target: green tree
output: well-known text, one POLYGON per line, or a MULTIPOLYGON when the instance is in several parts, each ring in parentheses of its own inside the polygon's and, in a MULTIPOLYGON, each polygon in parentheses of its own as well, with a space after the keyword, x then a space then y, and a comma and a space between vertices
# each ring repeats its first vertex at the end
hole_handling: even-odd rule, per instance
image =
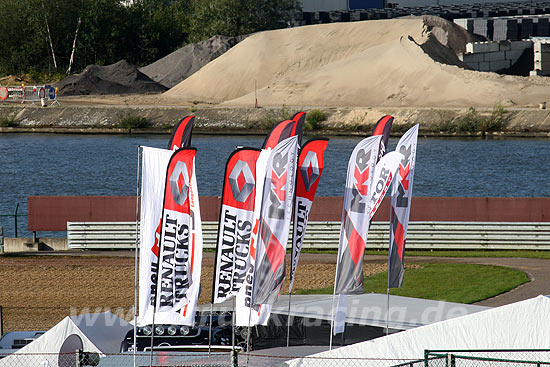
POLYGON ((294 17, 296 12, 300 10, 299 1, 293 0, 191 0, 191 13, 189 23, 190 41, 195 42, 206 39, 217 34, 228 36, 237 36, 265 30, 288 27, 294 17))
POLYGON ((235 36, 270 29, 287 27, 299 8, 298 0, 90 0, 0 0, 0 74, 20 74, 32 71, 55 71, 53 65, 57 63, 57 72, 63 73, 67 70, 73 47, 73 42, 78 22, 81 18, 74 61, 72 68, 73 72, 79 72, 89 64, 108 65, 123 59, 138 66, 149 64, 190 42, 203 40, 217 34, 235 36), (56 54, 54 64, 51 47, 56 54))

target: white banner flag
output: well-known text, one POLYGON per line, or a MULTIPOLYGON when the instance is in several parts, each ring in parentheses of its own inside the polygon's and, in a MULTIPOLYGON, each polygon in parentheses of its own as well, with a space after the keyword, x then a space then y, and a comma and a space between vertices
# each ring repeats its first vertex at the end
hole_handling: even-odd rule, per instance
POLYGON ((156 287, 158 252, 158 248, 160 236, 160 227, 164 190, 164 179, 168 163, 173 152, 171 150, 143 147, 142 152, 141 200, 140 221, 140 252, 139 275, 139 314, 137 320, 138 327, 152 324, 153 306, 153 298, 156 287))

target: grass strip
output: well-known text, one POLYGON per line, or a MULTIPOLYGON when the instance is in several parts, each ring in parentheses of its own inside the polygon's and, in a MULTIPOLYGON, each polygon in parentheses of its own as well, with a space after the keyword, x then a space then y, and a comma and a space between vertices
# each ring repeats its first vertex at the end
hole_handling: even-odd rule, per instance
MULTIPOLYGON (((518 270, 500 266, 469 264, 439 264, 419 263, 420 268, 406 270, 402 289, 391 289, 391 294, 403 296, 462 303, 474 303, 509 291, 529 281, 525 272, 518 270)), ((385 293, 387 285, 387 272, 372 275, 365 279, 365 292, 385 293)), ((321 289, 307 290, 296 290, 296 294, 332 294, 333 286, 321 289)))

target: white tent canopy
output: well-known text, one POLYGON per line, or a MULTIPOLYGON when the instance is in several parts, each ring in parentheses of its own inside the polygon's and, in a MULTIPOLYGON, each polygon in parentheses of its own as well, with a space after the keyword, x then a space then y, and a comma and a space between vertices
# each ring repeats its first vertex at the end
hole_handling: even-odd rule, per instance
POLYGON ((95 352, 101 356, 111 353, 119 353, 121 343, 127 333, 132 327, 128 322, 109 312, 66 317, 60 322, 37 339, 14 353, 0 360, 0 367, 9 366, 32 366, 67 367, 74 364, 67 364, 66 360, 62 364, 57 362, 64 359, 63 352, 74 353, 70 356, 66 355, 66 359, 72 362, 77 361, 74 354, 77 348, 87 352, 95 352))
MULTIPOLYGON (((550 314, 550 299, 546 296, 539 296, 535 298, 439 322, 372 340, 313 355, 310 357, 347 358, 338 361, 338 366, 356 365, 358 361, 352 358, 362 358, 361 365, 391 366, 406 361, 424 358, 424 350, 483 349, 550 349, 550 329, 548 321, 550 314)), ((292 366, 313 366, 319 363, 319 359, 296 359, 288 362, 292 366)), ((544 357, 550 357, 548 352, 544 357)))

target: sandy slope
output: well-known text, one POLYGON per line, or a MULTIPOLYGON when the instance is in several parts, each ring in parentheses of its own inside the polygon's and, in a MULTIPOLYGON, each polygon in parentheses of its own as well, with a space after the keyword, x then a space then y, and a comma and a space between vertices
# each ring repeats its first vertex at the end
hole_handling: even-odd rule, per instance
POLYGON ((427 27, 423 18, 404 18, 399 19, 316 25, 258 33, 249 37, 181 83, 165 93, 165 97, 212 103, 223 103, 229 105, 254 105, 254 83, 260 105, 325 106, 492 106, 498 104, 528 106, 545 100, 550 90, 550 81, 542 77, 530 78, 505 76, 471 71, 452 64, 461 64, 449 49, 436 40, 453 39, 452 29, 427 27), (448 63, 438 63, 434 58, 448 63))

